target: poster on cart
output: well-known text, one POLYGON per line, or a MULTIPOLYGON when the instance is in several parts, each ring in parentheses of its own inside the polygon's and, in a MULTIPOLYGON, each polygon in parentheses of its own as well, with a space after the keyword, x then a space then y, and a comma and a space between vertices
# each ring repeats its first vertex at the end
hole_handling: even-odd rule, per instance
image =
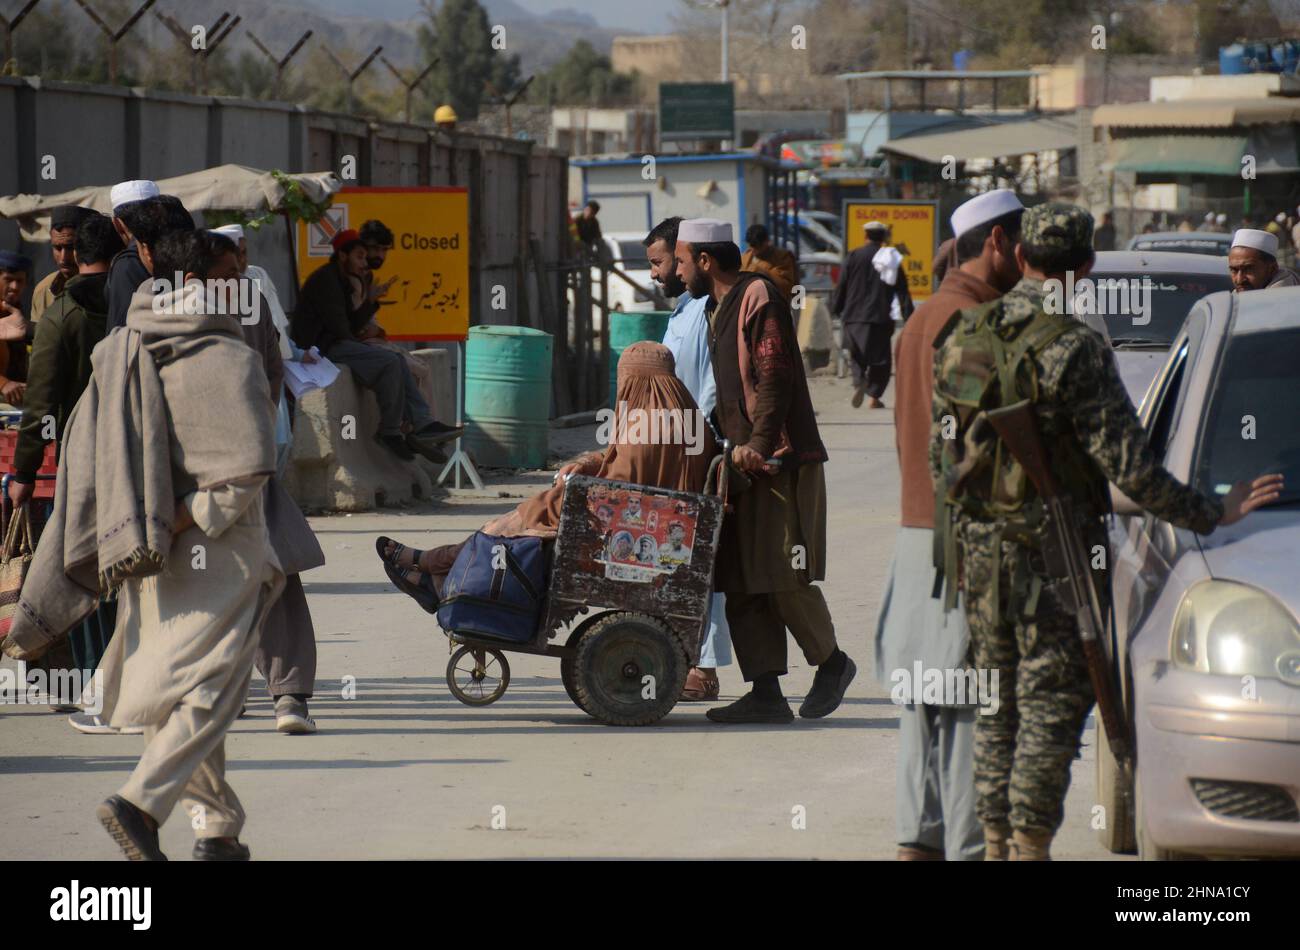
POLYGON ((659 575, 671 573, 681 566, 690 564, 699 512, 697 504, 680 499, 597 485, 591 488, 587 498, 587 508, 603 532, 603 551, 596 561, 604 565, 605 577, 612 580, 636 582, 649 582, 659 575))

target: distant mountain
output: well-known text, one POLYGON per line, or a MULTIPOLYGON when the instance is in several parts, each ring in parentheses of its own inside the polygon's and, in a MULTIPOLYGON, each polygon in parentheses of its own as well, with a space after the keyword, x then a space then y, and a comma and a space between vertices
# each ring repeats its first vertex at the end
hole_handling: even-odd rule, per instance
MULTIPOLYGON (((385 56, 400 67, 414 67, 420 58, 416 29, 426 18, 417 0, 343 0, 215 0, 168 0, 165 12, 184 25, 213 22, 224 11, 243 17, 225 44, 229 50, 255 49, 246 34, 250 27, 275 55, 282 55, 308 29, 314 31, 308 49, 324 41, 337 51, 345 48, 362 53, 382 44, 385 56)), ((591 16, 575 10, 562 10, 543 15, 531 13, 512 0, 482 0, 491 23, 505 25, 508 51, 519 54, 524 76, 545 70, 561 59, 578 39, 587 39, 599 52, 609 55, 613 37, 629 31, 600 28, 591 16)), ((83 12, 66 0, 64 19, 82 42, 96 38, 98 29, 83 12)), ((175 40, 150 12, 136 29, 152 45, 174 44, 175 40)))

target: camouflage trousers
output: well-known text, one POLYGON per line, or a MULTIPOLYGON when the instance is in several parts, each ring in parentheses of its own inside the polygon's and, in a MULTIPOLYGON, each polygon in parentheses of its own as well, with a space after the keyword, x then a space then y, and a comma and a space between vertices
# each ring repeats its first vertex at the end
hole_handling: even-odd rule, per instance
POLYGON ((967 616, 976 668, 998 672, 999 708, 994 715, 976 715, 974 753, 977 814, 985 825, 1008 825, 1017 830, 1055 832, 1061 824, 1072 762, 1078 755, 1083 727, 1094 698, 1075 618, 1047 582, 1035 553, 1010 542, 997 543, 997 525, 969 522, 961 526, 960 545, 967 616))

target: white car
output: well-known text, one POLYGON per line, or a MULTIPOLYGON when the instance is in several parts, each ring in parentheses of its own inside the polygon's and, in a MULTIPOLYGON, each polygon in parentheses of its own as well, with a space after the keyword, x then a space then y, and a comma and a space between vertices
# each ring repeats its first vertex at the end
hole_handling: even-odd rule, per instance
MULTIPOLYGON (((609 310, 620 312, 646 312, 672 309, 669 299, 665 297, 660 287, 650 277, 650 267, 643 242, 644 234, 628 232, 616 232, 602 235, 608 259, 616 269, 626 275, 626 280, 613 271, 608 274, 606 289, 609 310)), ((603 312, 598 304, 602 269, 594 265, 591 269, 593 308, 592 321, 593 335, 599 336, 603 322, 603 312)), ((568 296, 571 313, 575 304, 571 290, 568 296)))

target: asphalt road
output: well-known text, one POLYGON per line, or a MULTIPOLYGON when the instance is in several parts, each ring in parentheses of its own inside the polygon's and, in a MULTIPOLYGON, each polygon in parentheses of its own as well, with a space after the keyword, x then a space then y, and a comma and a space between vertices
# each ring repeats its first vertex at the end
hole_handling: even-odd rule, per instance
MULTIPOLYGON (((707 722, 702 704, 681 704, 656 727, 632 729, 601 727, 569 702, 559 680, 558 660, 511 654, 512 684, 495 705, 472 709, 453 700, 444 683, 448 644, 430 617, 388 584, 373 554, 374 535, 389 534, 422 548, 459 539, 549 480, 544 473, 493 479, 484 493, 467 492, 401 512, 313 518, 329 563, 304 577, 320 645, 319 678, 312 710, 322 730, 309 738, 274 733, 271 702, 256 678, 248 716, 236 723, 228 740, 229 776, 249 815, 243 837, 258 859, 554 857, 795 857, 892 859, 894 852, 894 777, 897 752, 897 711, 873 676, 871 640, 897 525, 898 485, 892 412, 849 408, 849 383, 821 375, 812 381, 822 434, 829 451, 829 574, 824 586, 841 643, 861 668, 843 706, 828 719, 782 726, 722 727, 707 722)), ((120 853, 94 819, 94 807, 122 784, 143 746, 140 738, 81 736, 45 707, 5 706, 0 714, 0 857, 12 859, 115 859, 120 853)), ((1054 852, 1055 858, 1107 859, 1092 830, 1094 730, 1089 726, 1054 852)), ((187 859, 192 842, 187 816, 177 812, 162 830, 163 851, 187 859)), ((795 706, 812 681, 812 673, 792 641, 785 690, 795 706)), ((720 670, 724 701, 744 693, 735 665, 720 670)), ((575 447, 590 437, 591 429, 556 431, 556 442, 575 447)))

